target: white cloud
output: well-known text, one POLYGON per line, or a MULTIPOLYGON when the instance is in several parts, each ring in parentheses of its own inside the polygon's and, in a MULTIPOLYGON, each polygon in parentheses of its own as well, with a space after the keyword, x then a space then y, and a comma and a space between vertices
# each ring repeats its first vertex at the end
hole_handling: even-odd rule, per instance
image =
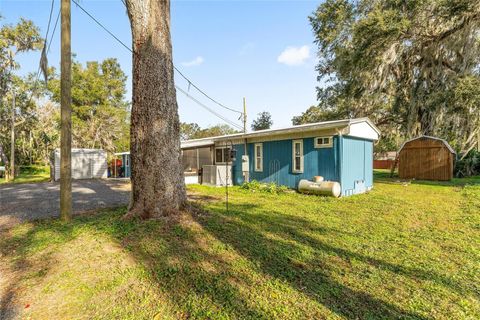
POLYGON ((291 66, 294 66, 303 64, 310 56, 310 47, 306 45, 299 47, 294 47, 290 46, 288 47, 278 56, 277 60, 280 64, 281 63, 291 66))
POLYGON ((182 65, 186 67, 189 67, 201 65, 204 61, 204 58, 201 56, 199 56, 194 59, 190 61, 184 62, 182 62, 182 65))

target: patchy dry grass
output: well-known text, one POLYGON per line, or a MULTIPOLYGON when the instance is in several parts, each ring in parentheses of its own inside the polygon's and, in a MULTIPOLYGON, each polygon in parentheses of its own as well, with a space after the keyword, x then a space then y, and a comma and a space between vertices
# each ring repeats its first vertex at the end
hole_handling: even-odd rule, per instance
POLYGON ((232 188, 230 195, 230 211, 226 212, 223 200, 224 189, 199 186, 189 188, 197 204, 206 211, 201 214, 185 214, 175 221, 162 220, 124 222, 120 218, 126 209, 104 211, 94 215, 77 217, 68 225, 52 220, 21 224, 0 236, 0 264, 3 284, 0 280, 0 318, 63 319, 79 318, 90 319, 176 319, 180 318, 223 319, 389 318, 436 319, 480 319, 480 178, 446 184, 404 183, 379 175, 374 190, 368 194, 339 199, 292 194, 273 195, 232 188))

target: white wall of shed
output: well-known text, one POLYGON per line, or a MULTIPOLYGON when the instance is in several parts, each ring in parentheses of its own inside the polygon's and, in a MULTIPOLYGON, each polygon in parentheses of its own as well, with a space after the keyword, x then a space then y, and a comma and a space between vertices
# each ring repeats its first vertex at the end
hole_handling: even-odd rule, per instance
MULTIPOLYGON (((72 179, 78 179, 107 178, 108 171, 107 158, 107 153, 103 150, 81 149, 72 149, 72 179)), ((55 171, 54 180, 57 181, 60 179, 60 153, 57 149, 54 153, 54 165, 55 171)))

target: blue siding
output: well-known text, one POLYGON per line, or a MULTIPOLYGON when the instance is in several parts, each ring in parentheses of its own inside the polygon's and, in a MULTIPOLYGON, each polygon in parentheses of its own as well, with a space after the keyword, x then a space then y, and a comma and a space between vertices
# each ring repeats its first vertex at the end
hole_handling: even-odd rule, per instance
POLYGON ((129 154, 125 154, 123 155, 122 156, 122 168, 124 173, 124 177, 127 178, 129 178, 131 175, 131 165, 130 156, 129 154), (126 164, 126 161, 128 157, 129 166, 127 168, 126 164))
POLYGON ((345 136, 342 138, 342 155, 341 178, 342 195, 349 195, 363 192, 373 186, 373 142, 371 141, 345 136))
MULTIPOLYGON (((248 143, 247 147, 250 163, 250 180, 256 180, 262 182, 272 182, 292 188, 296 188, 300 179, 312 179, 314 176, 321 175, 327 180, 339 181, 340 171, 340 157, 339 138, 335 136, 332 148, 314 148, 314 138, 303 138, 304 164, 304 173, 292 173, 292 140, 271 141, 263 142, 263 172, 254 172, 254 143, 248 143)), ((233 169, 234 184, 239 184, 243 183, 243 179, 241 167, 241 159, 244 152, 244 145, 234 145, 237 152, 237 157, 233 169)))
POLYGON ((242 144, 240 145, 234 145, 233 147, 236 151, 236 160, 232 167, 232 181, 234 185, 239 185, 243 184, 244 180, 243 176, 241 162, 242 164, 242 156, 245 154, 244 149, 244 145, 242 144))
POLYGON ((366 186, 370 188, 374 187, 373 186, 373 142, 371 141, 364 141, 365 143, 365 174, 366 186))

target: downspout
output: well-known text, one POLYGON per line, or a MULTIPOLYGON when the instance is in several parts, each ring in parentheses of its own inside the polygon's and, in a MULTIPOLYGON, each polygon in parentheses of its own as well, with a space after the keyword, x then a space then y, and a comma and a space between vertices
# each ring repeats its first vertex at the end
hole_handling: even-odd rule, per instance
MULTIPOLYGON (((248 138, 244 138, 244 155, 248 157, 247 139, 248 138)), ((244 172, 244 182, 249 182, 249 171, 245 171, 247 172, 244 172)), ((250 167, 250 160, 249 162, 249 169, 250 167)))
POLYGON ((344 193, 344 186, 342 174, 343 158, 343 135, 341 131, 339 130, 337 130, 338 137, 339 143, 338 154, 339 164, 338 171, 341 189, 341 194, 343 197, 344 193))
MULTIPOLYGON (((244 132, 242 133, 246 134, 247 132, 247 121, 246 104, 246 100, 244 96, 243 101, 243 114, 244 132)), ((247 144, 247 139, 245 136, 244 141, 244 155, 248 157, 247 144)), ((244 182, 249 182, 249 170, 248 171, 244 173, 244 182)), ((250 169, 250 160, 249 162, 249 167, 250 169)), ((243 160, 242 162, 242 167, 243 165, 243 160)))

